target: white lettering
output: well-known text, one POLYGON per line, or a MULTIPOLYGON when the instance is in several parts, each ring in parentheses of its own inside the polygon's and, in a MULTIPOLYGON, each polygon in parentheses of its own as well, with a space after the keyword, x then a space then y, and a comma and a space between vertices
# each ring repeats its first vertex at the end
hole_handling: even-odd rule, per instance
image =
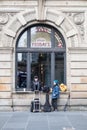
POLYGON ((32 43, 31 46, 32 47, 51 47, 51 43, 47 42, 48 43, 44 42, 40 42, 38 43, 37 41, 36 43, 32 43))

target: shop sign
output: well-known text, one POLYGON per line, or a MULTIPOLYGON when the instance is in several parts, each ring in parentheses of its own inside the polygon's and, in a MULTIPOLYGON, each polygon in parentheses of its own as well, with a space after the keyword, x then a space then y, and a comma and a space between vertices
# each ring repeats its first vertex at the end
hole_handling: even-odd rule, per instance
POLYGON ((31 43, 31 47, 34 48, 51 48, 51 42, 49 41, 45 41, 47 40, 43 38, 40 38, 36 39, 36 41, 31 43))

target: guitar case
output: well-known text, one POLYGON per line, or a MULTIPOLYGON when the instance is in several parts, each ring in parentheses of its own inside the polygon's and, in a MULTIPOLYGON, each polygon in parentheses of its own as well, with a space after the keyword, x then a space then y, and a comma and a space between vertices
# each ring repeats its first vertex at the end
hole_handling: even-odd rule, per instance
POLYGON ((43 107, 43 111, 46 112, 51 112, 51 106, 49 102, 49 95, 50 94, 46 93, 46 99, 45 103, 43 107))

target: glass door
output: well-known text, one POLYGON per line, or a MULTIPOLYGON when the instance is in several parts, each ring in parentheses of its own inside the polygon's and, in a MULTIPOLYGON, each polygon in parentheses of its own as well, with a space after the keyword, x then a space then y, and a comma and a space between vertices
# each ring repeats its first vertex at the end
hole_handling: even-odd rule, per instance
POLYGON ((43 53, 39 52, 41 53, 37 52, 39 53, 31 53, 30 55, 31 69, 31 83, 33 80, 34 76, 38 76, 39 79, 43 88, 44 85, 50 86, 51 84, 51 54, 49 53, 45 53, 41 52, 43 53))

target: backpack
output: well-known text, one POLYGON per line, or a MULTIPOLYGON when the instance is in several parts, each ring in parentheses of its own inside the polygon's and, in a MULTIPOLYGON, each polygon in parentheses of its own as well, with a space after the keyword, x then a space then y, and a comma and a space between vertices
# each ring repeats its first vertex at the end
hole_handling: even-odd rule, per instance
POLYGON ((62 83, 59 85, 61 91, 63 92, 67 91, 67 86, 62 83))

